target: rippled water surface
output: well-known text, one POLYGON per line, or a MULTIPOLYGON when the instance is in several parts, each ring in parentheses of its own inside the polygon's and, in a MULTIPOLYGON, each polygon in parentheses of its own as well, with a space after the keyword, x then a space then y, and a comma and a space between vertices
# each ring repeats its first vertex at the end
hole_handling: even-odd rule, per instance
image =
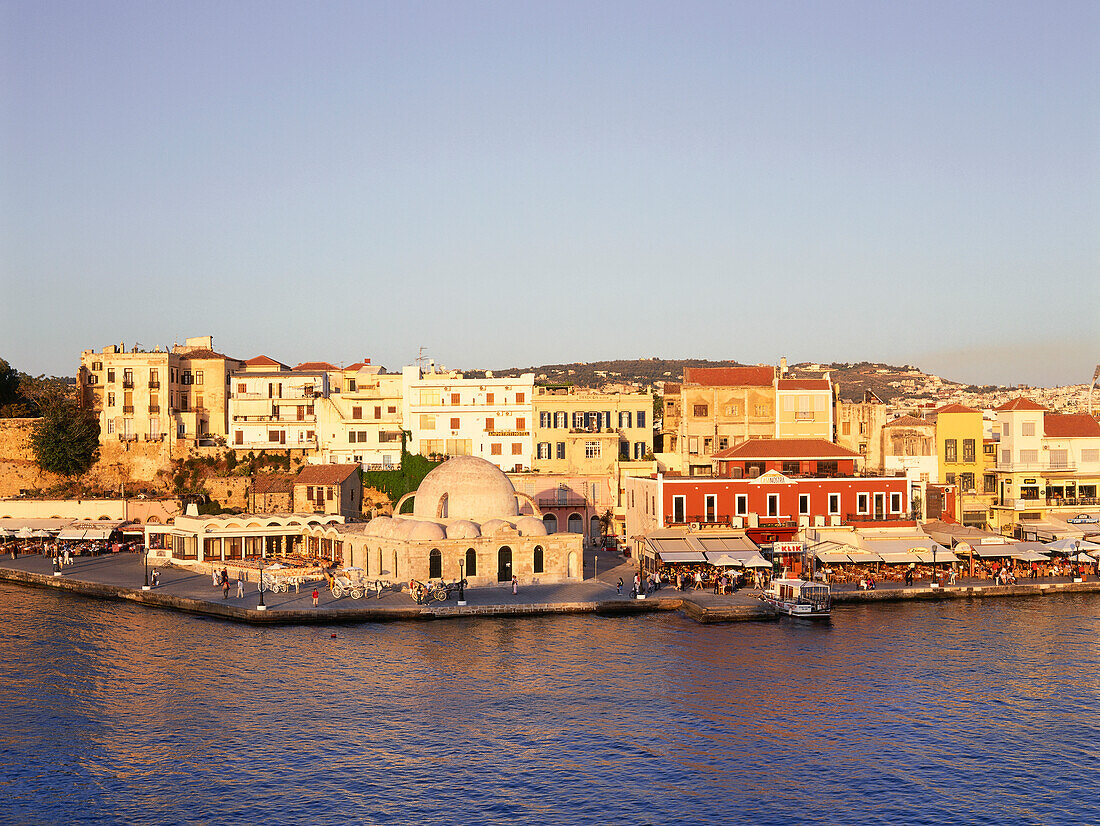
POLYGON ((829 626, 783 622, 701 626, 672 614, 619 620, 591 616, 262 629, 0 585, 4 621, 0 634, 0 816, 5 822, 618 823, 1100 823, 1094 780, 1100 763, 1100 599, 1092 595, 839 609, 829 626))

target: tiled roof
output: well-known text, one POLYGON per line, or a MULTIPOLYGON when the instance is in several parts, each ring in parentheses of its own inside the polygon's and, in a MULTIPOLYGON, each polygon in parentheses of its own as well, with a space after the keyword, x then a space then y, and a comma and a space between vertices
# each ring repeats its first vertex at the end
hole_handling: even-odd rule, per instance
POLYGON ((305 466, 294 480, 294 485, 339 485, 353 474, 359 470, 359 464, 319 464, 305 466))
POLYGON ((907 415, 905 415, 886 423, 885 427, 904 426, 908 427, 919 426, 932 427, 933 423, 927 420, 907 415))
POLYGON ((766 366, 748 367, 692 368, 685 368, 683 383, 710 386, 772 386, 774 378, 774 368, 766 366))
POLYGON ((327 362, 316 361, 302 363, 294 367, 293 370, 298 371, 334 371, 340 369, 335 366, 327 362))
POLYGON ((193 359, 224 359, 230 361, 238 361, 238 360, 208 348, 193 348, 179 354, 182 358, 193 359))
POLYGON ((259 355, 244 362, 245 365, 249 366, 276 367, 286 369, 290 368, 286 365, 281 363, 265 355, 259 355))
POLYGON ((679 383, 666 382, 663 386, 663 391, 665 395, 674 394, 678 394, 681 390, 682 385, 679 383))
POLYGON ((831 442, 820 439, 753 439, 714 454, 715 459, 802 459, 839 459, 858 458, 860 454, 831 442))
POLYGON ((961 404, 953 403, 937 409, 934 412, 938 414, 951 413, 980 413, 980 411, 974 408, 968 407, 961 404))
POLYGON ((1058 438, 1077 437, 1100 437, 1100 423, 1086 413, 1072 414, 1061 414, 1047 413, 1044 417, 1044 426, 1045 436, 1058 438))
POLYGON ((996 408, 997 411, 1016 411, 1020 410, 1035 411, 1044 411, 1046 408, 1030 400, 1023 397, 1018 397, 996 408))
POLYGON ((828 379, 778 379, 778 390, 827 390, 831 389, 831 385, 828 379))
POLYGON ((286 475, 265 475, 256 477, 252 484, 252 492, 258 495, 283 493, 290 494, 293 490, 294 479, 286 475))

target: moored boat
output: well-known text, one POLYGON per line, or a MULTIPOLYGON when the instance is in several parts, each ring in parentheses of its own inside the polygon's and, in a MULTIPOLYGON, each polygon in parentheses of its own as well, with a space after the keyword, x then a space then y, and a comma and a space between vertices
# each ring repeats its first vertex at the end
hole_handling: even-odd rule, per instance
POLYGON ((769 587, 761 595, 761 600, 780 613, 788 616, 812 619, 829 618, 831 611, 831 590, 828 584, 808 581, 797 578, 783 576, 773 580, 769 587))

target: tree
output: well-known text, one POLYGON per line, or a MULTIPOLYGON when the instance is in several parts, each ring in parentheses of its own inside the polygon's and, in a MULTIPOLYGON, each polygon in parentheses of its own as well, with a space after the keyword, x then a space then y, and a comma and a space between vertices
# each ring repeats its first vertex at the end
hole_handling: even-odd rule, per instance
POLYGON ((50 405, 35 425, 32 435, 32 444, 38 466, 43 470, 67 476, 79 475, 88 470, 98 458, 100 428, 95 414, 90 411, 81 409, 69 400, 60 400, 50 405))

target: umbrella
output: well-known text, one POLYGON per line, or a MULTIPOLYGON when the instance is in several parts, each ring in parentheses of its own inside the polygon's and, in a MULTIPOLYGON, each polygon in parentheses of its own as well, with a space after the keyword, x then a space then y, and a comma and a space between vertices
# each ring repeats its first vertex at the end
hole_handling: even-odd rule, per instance
POLYGON ((1049 543, 1045 543, 1045 547, 1057 553, 1064 554, 1068 554, 1078 549, 1078 546, 1082 550, 1100 550, 1100 545, 1084 540, 1079 540, 1068 538, 1063 538, 1049 543))
POLYGON ((48 530, 40 529, 33 532, 33 538, 47 539, 51 538, 52 534, 48 530))
POLYGON ((7 539, 13 538, 16 535, 11 531, 6 529, 0 528, 0 538, 7 539))
POLYGON ((15 534, 16 538, 23 539, 29 539, 33 537, 33 531, 28 527, 22 527, 15 534))
POLYGON ((1082 552, 1071 558, 1073 561, 1089 563, 1090 564, 1096 561, 1093 557, 1087 554, 1082 552))

